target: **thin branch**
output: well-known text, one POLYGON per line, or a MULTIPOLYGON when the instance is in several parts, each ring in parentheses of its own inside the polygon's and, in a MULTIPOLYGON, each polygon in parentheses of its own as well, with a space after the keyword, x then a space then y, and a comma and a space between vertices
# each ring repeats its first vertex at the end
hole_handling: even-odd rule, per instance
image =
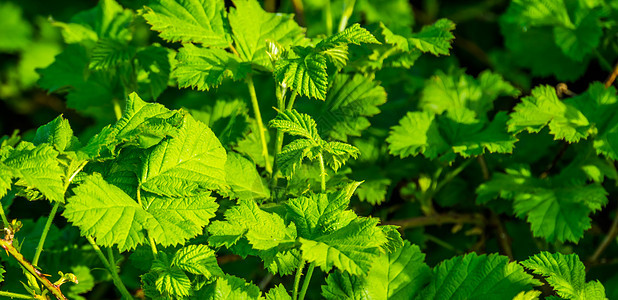
POLYGON ((484 180, 486 181, 490 179, 490 173, 486 162, 483 155, 479 155, 477 158, 477 160, 481 169, 483 177, 484 180))
POLYGON ((35 299, 37 298, 31 295, 21 294, 5 291, 0 291, 0 297, 5 297, 13 299, 35 299))
POLYGON ((305 24, 304 7, 302 1, 303 0, 292 0, 292 2, 294 9, 297 23, 302 27, 306 27, 305 24))
POLYGON ((618 75, 618 63, 616 63, 611 74, 609 76, 605 82, 605 87, 608 88, 613 84, 616 79, 616 78, 618 75))
POLYGON ((63 300, 67 299, 63 294, 59 287, 47 279, 44 274, 37 269, 31 263, 26 260, 23 256, 12 244, 11 240, 0 239, 0 246, 5 249, 7 253, 14 257, 21 265, 25 269, 40 282, 44 285, 46 289, 50 291, 57 299, 63 300))
POLYGON ((506 256, 512 261, 514 260, 513 254, 511 246, 511 239, 504 227, 501 220, 495 212, 491 212, 491 222, 494 226, 497 232, 497 236, 499 244, 503 251, 506 256))
MULTIPOLYGON (((96 243, 92 237, 86 235, 86 238, 91 245, 95 251, 100 260, 110 273, 112 277, 112 281, 121 294, 124 299, 133 299, 132 295, 129 292, 116 271, 116 265, 112 266, 105 256, 100 248, 96 243)), ((110 263, 115 263, 114 261, 110 263)))
POLYGON ((482 215, 478 214, 435 214, 435 215, 415 217, 406 219, 398 220, 392 220, 384 224, 390 225, 394 225, 399 226, 403 229, 430 226, 434 226, 446 224, 477 224, 481 225, 486 223, 485 219, 482 215))
POLYGON ((605 238, 602 242, 597 248, 592 256, 588 260, 588 264, 594 264, 598 261, 602 254, 611 243, 615 241, 615 240, 618 235, 618 211, 617 211, 612 224, 608 233, 605 238))

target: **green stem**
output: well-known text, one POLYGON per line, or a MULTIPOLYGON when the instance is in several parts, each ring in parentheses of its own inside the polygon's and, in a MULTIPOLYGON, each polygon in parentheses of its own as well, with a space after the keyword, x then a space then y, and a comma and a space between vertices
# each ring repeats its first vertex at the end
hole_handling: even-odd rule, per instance
POLYGON ((304 300, 311 278, 316 265, 314 264, 316 263, 311 263, 309 267, 308 266, 307 274, 306 274, 304 279, 302 288, 300 293, 299 300, 304 300))
POLYGON ((293 109, 293 106, 295 102, 297 95, 297 93, 296 92, 292 92, 292 94, 289 101, 287 105, 287 108, 285 109, 289 110, 293 109))
POLYGON ((0 215, 2 219, 3 224, 3 228, 8 228, 8 227, 10 223, 9 223, 4 211, 2 204, 0 202, 0 215))
POLYGON ((108 262, 111 264, 109 265, 113 267, 115 272, 117 271, 117 267, 115 258, 114 257, 113 250, 111 247, 107 247, 108 262))
POLYGON ((122 116, 122 112, 118 99, 114 98, 112 99, 113 105, 113 107, 116 119, 119 120, 122 116))
POLYGON ((326 192, 326 174, 324 162, 323 155, 321 152, 319 155, 320 168, 321 172, 320 174, 321 182, 321 192, 324 193, 326 192))
POLYGON ((331 6, 330 0, 329 1, 325 1, 324 14, 326 30, 326 35, 328 36, 332 35, 333 27, 332 17, 331 6))
POLYGON ((20 299, 36 299, 36 297, 29 295, 16 293, 4 291, 0 291, 0 297, 7 297, 13 299, 15 298, 20 299))
MULTIPOLYGON (((278 129, 276 131, 275 150, 273 155, 274 159, 273 171, 271 179, 271 193, 277 185, 278 176, 277 171, 278 173, 277 157, 281 151, 283 143, 284 134, 282 130, 278 129)), ((285 108, 285 99, 286 89, 282 89, 282 86, 277 86, 276 90, 277 104, 277 109, 282 112, 285 108)))
POLYGON ((442 181, 440 181, 437 185, 434 190, 433 195, 442 189, 445 185, 451 181, 469 165, 475 160, 471 159, 467 159, 455 169, 447 174, 442 181))
POLYGON ((347 26, 350 17, 353 12, 355 4, 355 0, 347 0, 345 4, 344 11, 339 23, 338 32, 341 32, 345 30, 347 26))
POLYGON ((148 240, 155 260, 156 259, 158 258, 158 253, 155 241, 154 240, 150 234, 149 232, 148 235, 148 240))
POLYGON ((121 294, 123 299, 134 299, 130 293, 126 288, 124 284, 116 271, 115 266, 113 269, 109 262, 105 257, 99 246, 97 245, 92 237, 86 235, 86 238, 92 246, 95 252, 101 261, 111 274, 114 284, 121 294))
POLYGON ((272 168, 270 162, 266 140, 265 135, 265 130, 260 112, 257 98, 253 81, 251 73, 247 77, 247 84, 249 91, 254 112, 255 117, 257 124, 262 147, 262 154, 265 160, 265 168, 268 173, 272 173, 272 168))
POLYGON ((36 269, 34 265, 27 261, 19 251, 12 245, 12 241, 8 241, 0 238, 0 247, 5 248, 6 252, 15 258, 25 270, 34 277, 45 286, 45 288, 51 292, 56 298, 62 300, 67 299, 63 294, 59 287, 54 284, 47 279, 40 271, 36 269))
POLYGON ((38 244, 32 261, 32 264, 36 266, 38 265, 39 259, 48 233, 50 229, 54 219, 55 215, 56 214, 59 207, 60 202, 56 202, 52 208, 47 220, 38 244))
POLYGON ((298 288, 300 283, 300 279, 302 275, 302 272, 304 268, 305 263, 304 259, 301 258, 300 264, 298 267, 295 277, 293 291, 293 300, 297 300, 298 298, 298 288))

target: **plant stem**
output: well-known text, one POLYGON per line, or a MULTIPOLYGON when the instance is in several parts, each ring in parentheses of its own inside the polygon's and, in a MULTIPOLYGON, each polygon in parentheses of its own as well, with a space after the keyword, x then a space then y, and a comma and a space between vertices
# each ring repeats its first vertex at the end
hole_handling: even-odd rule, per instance
POLYGON ((266 10, 268 12, 275 12, 276 8, 276 0, 265 0, 264 3, 264 10, 266 10))
POLYGON ((463 223, 478 224, 482 224, 486 223, 486 222, 483 216, 479 214, 435 214, 435 215, 415 217, 407 219, 395 220, 391 220, 385 224, 399 226, 403 229, 436 225, 449 224, 447 223, 459 224, 463 223))
POLYGON ((304 28, 305 26, 304 7, 302 1, 303 0, 292 0, 292 5, 293 5, 296 16, 297 23, 304 28))
POLYGON ((117 266, 116 261, 114 257, 113 250, 111 247, 107 247, 108 261, 113 268, 114 268, 114 272, 118 271, 117 270, 117 266))
POLYGON ((297 95, 297 93, 293 91, 289 101, 287 105, 286 109, 289 110, 293 109, 293 106, 295 102, 297 95))
POLYGON ((262 119, 259 107, 252 76, 250 73, 247 77, 247 84, 249 91, 254 112, 255 117, 257 124, 262 147, 262 154, 265 160, 265 168, 268 173, 272 173, 272 168, 270 162, 268 151, 268 147, 266 141, 265 134, 265 130, 262 119))
POLYGON ((47 220, 38 244, 33 258, 32 263, 35 266, 37 266, 47 235, 50 229, 53 222, 54 217, 57 212, 60 203, 56 202, 52 208, 47 220))
POLYGON ((323 155, 321 152, 319 155, 320 168, 321 172, 320 174, 321 182, 321 192, 324 193, 326 192, 326 174, 324 162, 323 155))
POLYGON ((501 248, 506 256, 512 261, 514 260, 513 254, 511 246, 511 239, 504 227, 504 226, 498 215, 492 211, 491 214, 491 221, 495 227, 497 234, 497 238, 501 248))
POLYGON ((158 257, 158 252, 156 246, 156 244, 154 240, 150 234, 149 232, 148 234, 148 238, 149 244, 150 244, 154 259, 157 259, 158 257))
POLYGON ((344 10, 341 18, 339 23, 338 32, 341 32, 345 30, 347 26, 350 17, 353 12, 355 4, 355 0, 349 0, 344 2, 344 10))
POLYGON ((230 49, 233 53, 234 54, 239 57, 240 57, 240 56, 235 47, 231 44, 229 44, 229 47, 230 49))
POLYGON ((326 29, 326 35, 328 36, 332 35, 333 29, 332 14, 331 9, 331 5, 330 1, 325 1, 324 12, 325 23, 326 29))
POLYGON ((611 243, 615 241, 615 240, 618 235, 618 211, 617 211, 609 231, 608 233, 602 242, 597 248, 592 256, 588 259, 588 264, 592 264, 596 263, 602 254, 605 250, 611 243))
POLYGON ((300 279, 302 275, 302 272, 304 268, 305 263, 304 259, 301 258, 300 264, 298 267, 295 277, 293 289, 293 300, 297 300, 298 298, 298 288, 300 283, 300 279))
POLYGON ((481 169, 483 177, 484 180, 486 181, 490 179, 490 173, 486 162, 483 155, 479 155, 477 158, 477 160, 481 169))
POLYGON ((0 239, 0 246, 3 248, 20 263, 21 266, 25 269, 40 282, 44 285, 46 289, 50 291, 56 298, 62 300, 67 299, 63 294, 59 287, 54 284, 47 279, 40 271, 36 269, 34 265, 27 261, 19 251, 12 245, 12 241, 8 241, 4 239, 0 239))
POLYGON ((3 224, 3 228, 8 228, 8 227, 10 223, 9 223, 4 211, 2 204, 0 202, 0 215, 2 219, 3 224))
POLYGON ((22 299, 36 299, 36 297, 29 295, 16 293, 4 291, 0 291, 0 297, 4 297, 22 299))
POLYGON ((439 191, 448 183, 454 179, 460 173, 471 163, 475 160, 472 159, 468 159, 462 163, 456 168, 452 171, 447 174, 442 181, 438 183, 434 191, 434 195, 439 191))
POLYGON ((304 279, 302 288, 300 293, 299 300, 304 300, 311 278, 316 265, 314 264, 316 263, 311 263, 308 268, 307 272, 304 279))
POLYGON ((120 120, 120 119, 122 116, 122 112, 118 99, 114 98, 112 100, 114 112, 115 114, 116 120, 120 120))
POLYGON ((105 257, 99 246, 97 245, 92 237, 86 235, 86 238, 92 246, 95 252, 101 261, 111 274, 114 284, 121 294, 123 299, 134 299, 130 293, 126 288, 124 284, 116 271, 115 266, 113 269, 109 262, 105 257))
POLYGON ((610 74, 605 82, 605 87, 608 88, 612 85, 618 76, 618 63, 616 63, 611 74, 610 74))

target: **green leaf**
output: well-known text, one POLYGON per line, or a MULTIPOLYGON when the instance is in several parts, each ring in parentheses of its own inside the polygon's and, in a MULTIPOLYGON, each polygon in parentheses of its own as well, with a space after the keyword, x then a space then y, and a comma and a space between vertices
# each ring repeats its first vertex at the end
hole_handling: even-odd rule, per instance
POLYGON ((315 143, 308 139, 296 139, 283 147, 281 151, 276 158, 278 167, 285 177, 290 178, 292 177, 296 170, 301 164, 304 158, 308 156, 311 150, 315 145, 315 143))
POLYGON ((342 166, 351 158, 357 158, 360 154, 360 150, 354 146, 340 142, 334 141, 332 142, 323 143, 322 147, 324 152, 324 160, 327 165, 331 167, 335 172, 342 166))
POLYGON ((209 279, 214 276, 224 276, 223 272, 218 265, 214 251, 205 245, 190 245, 184 247, 177 251, 172 260, 171 264, 184 271, 194 274, 202 275, 209 279))
MULTIPOLYGON (((59 165, 58 158, 59 153, 50 145, 45 143, 37 146, 27 142, 21 142, 14 150, 13 149, 2 163, 13 171, 13 177, 20 178, 15 184, 23 187, 27 189, 35 189, 41 192, 45 197, 51 201, 65 202, 64 195, 65 191, 63 178, 65 174, 59 165)), ((1 181, 6 183, 11 181, 8 178, 1 181)), ((4 175, 8 175, 5 169, 4 175)))
POLYGON ((149 46, 138 50, 135 57, 139 66, 146 75, 140 75, 138 78, 138 89, 145 98, 157 99, 162 92, 167 88, 171 71, 170 50, 156 45, 151 45, 149 46))
POLYGON ((71 223, 80 228, 83 235, 95 236, 97 244, 108 247, 117 244, 120 251, 131 250, 143 242, 145 237, 142 231, 152 219, 151 215, 144 211, 140 205, 119 188, 106 182, 98 173, 86 178, 79 186, 73 189, 75 195, 68 199, 68 203, 63 214, 71 223))
POLYGON ((150 151, 144 158, 140 181, 141 189, 164 196, 188 196, 195 195, 200 189, 221 190, 227 191, 225 173, 226 152, 211 130, 204 124, 195 120, 188 115, 183 118, 182 126, 174 138, 164 140, 150 151))
POLYGON ((555 1, 543 1, 521 0, 512 3, 506 16, 509 18, 516 19, 521 26, 537 27, 544 26, 553 26, 554 43, 559 47, 565 55, 576 61, 580 61, 587 55, 593 52, 599 44, 603 33, 603 28, 600 18, 607 14, 600 10, 594 10, 584 4, 576 2, 575 5, 567 5, 563 0, 555 1), (569 10, 574 14, 570 16, 569 10))
POLYGON ((274 74, 276 81, 287 87, 295 91, 301 96, 305 95, 309 97, 324 100, 326 95, 328 83, 328 75, 326 71, 326 57, 320 54, 312 52, 311 48, 295 47, 294 50, 297 56, 289 59, 281 59, 277 60, 274 70, 274 74))
POLYGON ((436 56, 441 55, 448 55, 454 35, 450 32, 455 29, 455 23, 447 19, 439 19, 433 24, 423 27, 419 33, 415 33, 408 39, 409 43, 413 45, 423 52, 429 52, 436 56))
POLYGON ((553 87, 547 86, 540 86, 533 89, 531 96, 522 98, 522 102, 515 106, 514 111, 510 116, 508 123, 509 131, 514 132, 520 132, 524 130, 531 132, 538 132, 547 125, 550 129, 550 133, 554 135, 556 139, 563 139, 569 142, 576 142, 589 135, 589 129, 590 125, 588 119, 574 106, 559 100, 553 87))
POLYGON ((517 139, 506 131, 507 116, 505 112, 498 112, 490 122, 487 113, 493 109, 493 102, 500 96, 515 96, 520 93, 511 85, 503 80, 501 76, 488 72, 482 72, 477 80, 461 71, 456 71, 449 75, 439 72, 431 79, 427 81, 419 105, 423 112, 409 112, 400 122, 398 126, 392 127, 388 140, 390 153, 401 157, 414 156, 422 153, 426 157, 432 159, 438 158, 442 161, 450 163, 459 155, 465 158, 482 154, 487 151, 491 153, 511 153, 517 139))
POLYGON ((39 85, 50 92, 54 92, 66 87, 70 87, 76 86, 85 82, 84 73, 87 68, 89 61, 88 56, 85 49, 77 45, 69 45, 59 54, 55 57, 55 61, 50 65, 43 69, 39 69, 38 71, 41 76, 38 82, 39 85))
POLYGON ((204 44, 204 46, 219 47, 224 48, 229 46, 232 41, 225 20, 226 14, 225 9, 225 5, 223 0, 206 1, 202 0, 185 0, 181 1, 169 0, 152 0, 145 10, 144 18, 152 26, 152 30, 160 32, 161 38, 171 42, 191 42, 204 44))
POLYGON ((105 38, 101 39, 100 38, 91 53, 89 68, 96 70, 102 70, 100 69, 110 70, 122 64, 127 63, 135 56, 135 49, 124 41, 105 38))
POLYGON ((225 221, 214 221, 208 228, 210 234, 209 243, 215 247, 225 246, 229 248, 243 238, 247 240, 253 249, 260 250, 268 250, 278 246, 279 244, 294 241, 296 237, 296 230, 294 225, 286 226, 283 219, 279 215, 261 210, 253 200, 240 200, 237 205, 227 210, 225 214, 225 221))
POLYGON ((0 283, 4 281, 4 276, 2 275, 6 272, 2 266, 0 266, 0 283))
MULTIPOLYGON (((226 149, 236 145, 247 133, 250 124, 248 114, 248 109, 245 101, 240 99, 229 100, 217 99, 214 104, 202 107, 200 110, 189 110, 192 115, 195 119, 204 123, 210 127, 226 149)), ((259 156, 263 157, 259 151, 259 156)))
POLYGON ((53 146, 57 150, 61 152, 69 148, 75 143, 77 142, 76 138, 73 136, 73 132, 67 119, 60 115, 52 121, 38 128, 35 135, 33 142, 36 145, 47 143, 53 146))
POLYGON ((516 295, 513 299, 514 300, 538 300, 540 295, 543 293, 541 291, 531 290, 529 291, 523 291, 516 295))
POLYGON ((231 190, 229 197, 244 200, 258 200, 268 198, 270 195, 270 191, 264 183, 256 168, 255 164, 241 155, 234 152, 229 152, 225 166, 226 180, 231 190))
POLYGON ((570 28, 574 27, 569 16, 564 0, 549 1, 527 0, 517 0, 512 2, 511 9, 520 16, 521 20, 520 21, 522 25, 533 26, 561 25, 570 28))
POLYGON ((371 264, 380 255, 380 247, 387 242, 385 234, 377 225, 378 219, 358 217, 345 226, 330 233, 321 236, 312 240, 303 238, 299 238, 301 245, 302 257, 309 262, 314 263, 326 273, 334 267, 342 271, 346 271, 353 275, 365 274, 369 271, 371 264))
POLYGON ((148 103, 144 101, 135 93, 131 93, 127 99, 125 110, 120 120, 112 127, 115 135, 115 139, 119 142, 123 142, 127 144, 136 144, 143 148, 148 148, 158 143, 167 136, 174 136, 183 122, 183 116, 178 112, 169 110, 162 105, 157 103, 148 103))
POLYGON ((370 32, 363 28, 357 23, 336 34, 326 38, 318 43, 316 46, 316 50, 323 51, 334 48, 341 45, 356 44, 354 45, 367 44, 381 44, 370 32))
POLYGON ((459 111, 464 110, 470 110, 475 112, 477 118, 483 119, 486 118, 488 112, 494 108, 493 102, 500 96, 508 96, 515 97, 521 93, 517 89, 507 82, 501 76, 490 71, 483 71, 478 77, 478 79, 464 73, 462 69, 446 74, 440 71, 425 82, 425 86, 422 93, 419 108, 427 111, 431 111, 437 114, 441 114, 446 111, 453 114, 462 115, 459 111))
POLYGON ((283 132, 291 135, 300 136, 313 141, 317 141, 321 140, 317 130, 317 125, 311 116, 303 113, 300 113, 294 109, 290 110, 280 111, 275 118, 269 122, 269 126, 280 130, 283 132))
POLYGON ((305 29, 299 26, 294 20, 292 14, 273 13, 265 12, 258 1, 252 0, 233 0, 235 8, 230 8, 229 19, 230 25, 232 30, 236 48, 240 57, 244 61, 249 62, 267 70, 272 70, 273 66, 267 52, 267 41, 275 42, 285 48, 303 43, 305 29))
POLYGON ((431 275, 431 269, 424 263, 425 256, 416 245, 412 245, 406 240, 403 247, 392 253, 388 254, 383 254, 373 262, 370 270, 366 277, 358 277, 345 273, 334 272, 329 275, 326 281, 328 285, 322 286, 322 295, 327 299, 414 299, 424 285, 429 282, 431 275))
POLYGON ((384 88, 380 86, 380 83, 359 74, 353 76, 345 74, 339 74, 334 77, 326 98, 325 102, 318 102, 314 101, 297 103, 299 110, 304 111, 319 120, 318 128, 322 135, 338 140, 347 141, 349 136, 358 136, 371 125, 368 118, 380 113, 378 106, 383 105, 386 101, 387 97, 384 88))
POLYGON ((435 121, 436 116, 432 113, 428 112, 408 112, 406 116, 400 120, 399 125, 392 127, 387 141, 389 145, 389 153, 393 155, 398 155, 402 158, 409 156, 415 156, 422 153, 425 157, 434 158, 448 149, 448 144, 441 136, 435 121))
POLYGON ((3 33, 0 37, 0 52, 14 52, 26 49, 27 46, 31 43, 32 35, 32 26, 23 18, 21 7, 10 2, 3 2, 0 6, 0 28, 4 28, 3 33))
POLYGON ((178 64, 171 74, 178 80, 179 87, 183 88, 190 87, 199 90, 207 90, 218 87, 226 78, 236 80, 243 79, 250 70, 250 66, 241 62, 240 58, 221 49, 211 49, 195 46, 191 44, 184 44, 177 55, 178 64))
MULTIPOLYGON (((89 10, 83 11, 75 15, 70 22, 82 25, 86 28, 94 31, 99 38, 108 38, 122 40, 130 40, 132 35, 129 27, 134 17, 132 11, 124 8, 114 0, 104 0, 98 2, 97 6, 89 10)), ((90 37, 90 34, 84 34, 84 37, 90 37)), ((64 34, 66 39, 67 34, 64 34)))
POLYGON ((201 289, 197 297, 198 299, 211 300, 241 299, 259 299, 261 296, 261 292, 258 286, 251 283, 248 283, 243 279, 229 275, 224 276, 226 277, 219 277, 212 283, 201 289))
POLYGON ((590 132, 594 137, 593 145, 596 150, 597 154, 602 154, 613 160, 618 160, 618 116, 612 112, 618 109, 618 98, 616 90, 614 87, 605 88, 603 84, 599 82, 595 82, 590 85, 587 91, 579 96, 567 100, 581 111, 581 112, 588 120, 591 126, 590 132))
POLYGON ((95 280, 90 271, 90 268, 82 265, 77 265, 79 266, 71 267, 71 271, 77 278, 79 282, 78 284, 74 284, 69 287, 69 292, 65 294, 72 299, 81 300, 85 300, 87 299, 79 294, 84 294, 90 291, 94 288, 95 284, 95 280))
POLYGON ((556 241, 562 242, 566 240, 576 242, 582 238, 585 230, 591 227, 590 213, 598 210, 607 203, 607 192, 598 184, 580 184, 572 182, 572 176, 566 175, 548 180, 543 180, 532 177, 529 170, 523 169, 521 170, 507 170, 508 174, 495 174, 491 180, 479 186, 477 192, 479 196, 477 203, 485 203, 498 196, 504 199, 514 200, 513 205, 516 215, 522 218, 525 217, 530 224, 534 237, 542 237, 551 242, 556 241))
POLYGON ((284 285, 280 284, 270 289, 266 295, 266 300, 292 300, 292 298, 288 293, 284 285))
POLYGON ((585 282, 585 267, 576 254, 564 255, 560 253, 554 253, 542 252, 531 257, 527 260, 520 263, 525 267, 532 270, 536 274, 544 276, 546 281, 554 288, 560 297, 568 299, 607 299, 605 295, 605 290, 602 284, 597 281, 585 282))
POLYGON ((510 262, 507 257, 494 254, 488 255, 479 255, 475 253, 471 253, 464 256, 459 256, 442 262, 433 269, 433 277, 429 285, 420 293, 420 298, 425 299, 487 299, 491 298, 512 299, 522 290, 526 291, 539 284, 533 277, 525 272, 522 266, 514 262, 510 262))
POLYGON ((183 244, 187 240, 202 234, 204 226, 208 224, 210 219, 214 217, 218 207, 218 205, 213 197, 206 193, 183 198, 151 197, 143 197, 144 202, 148 203, 146 210, 153 218, 148 220, 146 227, 149 235, 153 238, 155 242, 164 246, 174 246, 178 244, 183 244))
POLYGON ((160 294, 170 298, 182 299, 184 297, 192 295, 193 291, 191 286, 191 282, 188 276, 178 267, 171 264, 165 253, 160 253, 157 260, 154 260, 151 270, 148 274, 153 274, 156 278, 155 284, 156 288, 160 294))
POLYGON ((97 244, 104 246, 110 246, 117 244, 121 252, 133 249, 144 241, 144 234, 142 230, 146 230, 156 243, 165 246, 179 245, 203 232, 203 228, 215 214, 218 207, 214 199, 207 194, 198 195, 190 198, 163 198, 152 196, 144 196, 142 200, 147 204, 145 209, 122 190, 104 180, 100 174, 96 173, 84 180, 79 186, 74 189, 75 196, 71 197, 63 215, 76 226, 80 228, 83 234, 95 236, 97 244))
POLYGON ((316 194, 311 193, 309 196, 303 196, 291 199, 286 204, 286 209, 289 217, 296 225, 299 237, 309 239, 313 239, 337 230, 347 225, 358 216, 351 210, 346 210, 350 201, 352 195, 359 183, 356 183, 336 192, 325 194, 324 193, 316 194))
POLYGON ((14 176, 12 169, 4 165, 5 164, 0 164, 0 199, 3 198, 11 187, 12 183, 12 179, 14 176))

